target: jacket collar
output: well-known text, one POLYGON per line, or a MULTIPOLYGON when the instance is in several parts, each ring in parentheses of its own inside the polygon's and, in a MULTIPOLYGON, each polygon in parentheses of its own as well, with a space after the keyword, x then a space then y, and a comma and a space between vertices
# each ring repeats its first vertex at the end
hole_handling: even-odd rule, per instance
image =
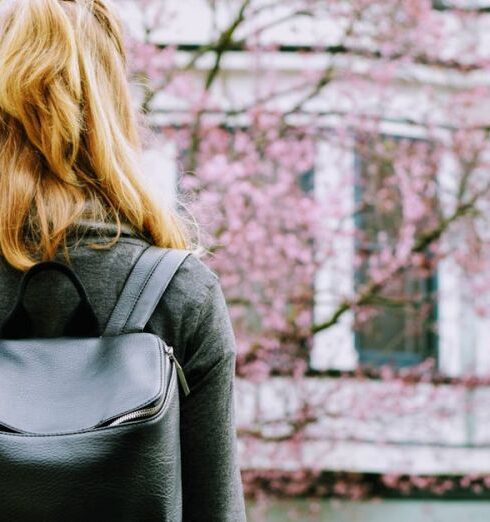
MULTIPOLYGON (((105 222, 88 219, 81 219, 77 221, 75 226, 69 231, 69 235, 84 235, 93 232, 99 235, 99 234, 113 236, 117 235, 117 223, 105 222)), ((130 225, 126 223, 121 223, 121 232, 123 236, 135 237, 138 238, 143 239, 142 234, 135 229, 130 225)))

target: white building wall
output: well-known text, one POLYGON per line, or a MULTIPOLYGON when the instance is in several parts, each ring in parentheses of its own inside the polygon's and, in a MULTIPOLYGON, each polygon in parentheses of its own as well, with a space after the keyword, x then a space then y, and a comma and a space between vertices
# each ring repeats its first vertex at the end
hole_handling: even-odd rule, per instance
MULTIPOLYGON (((329 247, 333 250, 324 260, 315 280, 316 302, 314 310, 314 323, 318 324, 327 321, 343 298, 348 298, 354 293, 354 245, 352 235, 354 228, 353 217, 342 222, 342 237, 329 247)), ((317 158, 315 166, 315 197, 318 201, 337 205, 342 208, 343 215, 353 215, 354 205, 354 184, 345 184, 345 179, 354 176, 354 163, 355 159, 353 150, 330 142, 322 142, 317 148, 317 158)), ((352 327, 353 316, 352 312, 347 312, 334 327, 315 333, 310 362, 313 369, 320 370, 332 369, 351 370, 357 366, 358 356, 354 344, 354 335, 352 327)), ((334 223, 328 223, 329 230, 339 225, 336 219, 334 223)))

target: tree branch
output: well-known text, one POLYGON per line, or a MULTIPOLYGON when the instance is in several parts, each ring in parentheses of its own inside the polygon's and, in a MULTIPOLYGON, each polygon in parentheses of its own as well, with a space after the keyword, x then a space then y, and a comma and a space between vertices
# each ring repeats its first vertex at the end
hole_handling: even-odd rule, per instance
MULTIPOLYGON (((207 75, 204 88, 207 93, 209 91, 219 71, 222 58, 228 47, 233 40, 234 33, 240 25, 245 20, 245 12, 251 0, 244 0, 235 18, 227 29, 222 32, 214 48, 215 56, 214 64, 207 75)), ((203 112, 201 109, 197 114, 191 133, 191 142, 189 154, 189 163, 188 168, 191 172, 195 171, 197 164, 197 155, 199 147, 199 137, 203 112)))
MULTIPOLYGON (((336 324, 344 314, 353 308, 368 304, 385 286, 390 280, 401 272, 406 266, 401 266, 390 272, 386 278, 380 282, 370 282, 359 296, 352 301, 343 301, 326 321, 312 326, 312 334, 329 328, 336 324)), ((411 251, 412 254, 421 253, 425 251, 429 245, 440 239, 449 226, 460 218, 468 214, 473 208, 480 195, 475 195, 469 202, 460 204, 453 213, 452 215, 442 221, 437 227, 425 234, 419 237, 411 251)))

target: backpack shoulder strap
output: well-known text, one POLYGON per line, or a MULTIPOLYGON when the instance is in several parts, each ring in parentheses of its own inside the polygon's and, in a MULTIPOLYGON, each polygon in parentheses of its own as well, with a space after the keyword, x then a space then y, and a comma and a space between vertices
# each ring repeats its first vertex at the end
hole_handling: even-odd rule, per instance
POLYGON ((160 247, 150 246, 143 251, 130 273, 104 331, 103 336, 112 336, 130 333, 142 332, 158 304, 168 285, 182 263, 191 252, 187 250, 158 248, 160 247))

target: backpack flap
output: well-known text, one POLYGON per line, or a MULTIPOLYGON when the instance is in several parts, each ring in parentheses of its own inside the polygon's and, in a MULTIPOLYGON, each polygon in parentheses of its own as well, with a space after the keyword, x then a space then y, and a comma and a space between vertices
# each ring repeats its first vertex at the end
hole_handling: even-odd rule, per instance
POLYGON ((0 430, 40 434, 67 433, 78 432, 107 424, 122 415, 164 400, 169 389, 172 372, 170 359, 164 355, 163 341, 149 332, 112 337, 11 340, 0 340, 0 430))

